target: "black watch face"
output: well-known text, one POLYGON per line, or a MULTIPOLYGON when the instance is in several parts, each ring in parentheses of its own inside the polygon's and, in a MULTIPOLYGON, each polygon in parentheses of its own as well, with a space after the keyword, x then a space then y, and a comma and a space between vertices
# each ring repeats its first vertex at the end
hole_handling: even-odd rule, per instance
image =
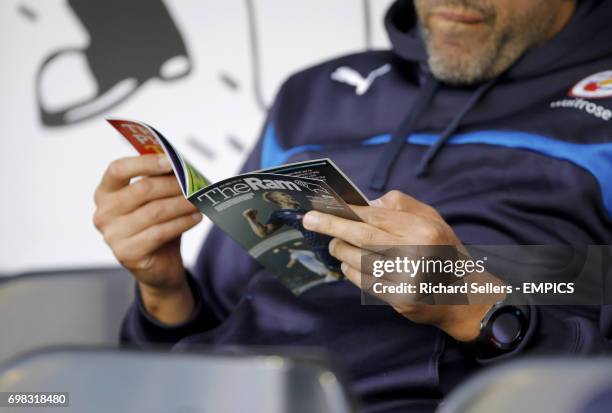
POLYGON ((520 338, 522 327, 522 315, 519 310, 516 310, 511 312, 505 312, 500 314, 493 320, 491 328, 491 335, 495 342, 502 348, 511 345, 520 338))

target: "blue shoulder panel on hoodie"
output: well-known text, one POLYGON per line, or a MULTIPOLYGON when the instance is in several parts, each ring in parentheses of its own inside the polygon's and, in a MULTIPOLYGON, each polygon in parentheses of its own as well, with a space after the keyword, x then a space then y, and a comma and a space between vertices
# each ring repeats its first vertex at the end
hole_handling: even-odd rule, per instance
POLYGON ((312 150, 320 150, 324 147, 321 145, 305 145, 299 146, 285 150, 280 145, 277 140, 274 126, 271 124, 266 127, 263 139, 261 154, 261 168, 263 169, 278 166, 283 164, 292 156, 304 152, 312 150))
MULTIPOLYGON (((528 150, 557 159, 570 162, 590 172, 598 182, 602 191, 603 203, 608 213, 612 218, 612 143, 594 144, 582 144, 566 142, 540 135, 515 131, 479 131, 454 135, 447 143, 452 144, 482 144, 528 150)), ((293 155, 312 150, 321 150, 323 145, 306 145, 294 147, 286 150, 279 145, 273 125, 268 125, 264 135, 261 157, 261 167, 266 168, 283 164, 293 155)), ((406 141, 412 144, 432 146, 436 141, 439 135, 427 134, 411 134, 406 141)), ((363 145, 377 145, 387 143, 390 139, 390 134, 383 134, 362 141, 363 145)))

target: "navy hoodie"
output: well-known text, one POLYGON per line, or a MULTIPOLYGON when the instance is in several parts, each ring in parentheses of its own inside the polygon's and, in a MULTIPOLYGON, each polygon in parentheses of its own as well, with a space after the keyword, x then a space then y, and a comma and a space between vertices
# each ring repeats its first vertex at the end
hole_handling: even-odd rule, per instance
MULTIPOLYGON (((372 200, 395 188, 436 208, 465 244, 612 244, 612 118, 612 76, 612 1, 583 0, 569 24, 548 43, 529 51, 504 74, 483 84, 467 87, 454 87, 438 82, 428 73, 424 46, 418 34, 412 2, 398 0, 387 13, 385 23, 392 45, 392 51, 370 51, 337 58, 292 75, 280 88, 260 140, 244 166, 244 172, 289 162, 326 157, 333 159, 372 200), (331 76, 343 65, 362 75, 387 65, 364 92, 331 76)), ((412 323, 389 307, 360 305, 360 291, 347 281, 322 284, 296 297, 218 228, 212 228, 189 280, 198 303, 192 317, 181 326, 165 327, 146 314, 138 295, 126 318, 122 334, 123 342, 142 347, 163 342, 184 350, 195 345, 315 346, 326 350, 351 376, 354 390, 366 411, 432 411, 447 392, 484 363, 462 353, 454 340, 434 327, 412 323)), ((500 358, 539 354, 592 354, 610 351, 612 336, 612 307, 539 306, 533 308, 528 336, 517 350, 500 358)))

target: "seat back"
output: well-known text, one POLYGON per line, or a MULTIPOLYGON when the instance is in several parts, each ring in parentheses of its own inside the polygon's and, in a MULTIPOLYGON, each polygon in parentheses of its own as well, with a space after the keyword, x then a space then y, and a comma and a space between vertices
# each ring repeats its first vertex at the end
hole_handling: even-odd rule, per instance
POLYGON ((96 269, 44 272, 31 273, 0 279, 0 361, 30 350, 47 346, 67 344, 111 345, 118 343, 120 325, 127 309, 133 299, 134 280, 125 270, 118 268, 102 268, 96 269))
MULTIPOLYGON (((341 376, 328 365, 324 358, 283 355, 281 351, 274 354, 242 354, 145 352, 81 349, 57 349, 38 352, 23 356, 0 367, 0 392, 22 391, 69 392, 69 406, 61 412, 114 413, 142 412, 153 413, 245 412, 256 413, 278 413, 282 412, 303 413, 348 413, 354 411, 354 405, 341 376)), ((15 413, 28 412, 23 408, 14 408, 15 413)), ((32 412, 40 411, 33 407, 32 412)))
MULTIPOLYGON (((595 410, 602 399, 609 400, 612 393, 612 358, 543 358, 514 361, 486 370, 470 379, 453 391, 439 407, 438 413, 487 413, 491 412, 502 413, 529 412, 548 413, 600 413, 600 410, 595 410)), ((612 406, 608 406, 608 411, 612 411, 612 406)))

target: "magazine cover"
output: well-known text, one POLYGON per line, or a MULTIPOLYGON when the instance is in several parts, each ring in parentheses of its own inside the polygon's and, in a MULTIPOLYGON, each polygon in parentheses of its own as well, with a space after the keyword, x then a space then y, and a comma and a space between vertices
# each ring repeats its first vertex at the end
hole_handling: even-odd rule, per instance
POLYGON ((176 177, 185 197, 273 274, 294 293, 298 294, 320 283, 336 281, 343 278, 338 261, 328 253, 328 247, 331 237, 307 230, 302 226, 302 218, 311 209, 353 220, 360 220, 347 204, 368 205, 367 199, 330 159, 322 159, 291 164, 231 177, 213 184, 180 154, 163 135, 153 128, 141 122, 118 119, 108 119, 109 123, 123 135, 140 154, 166 154, 170 160, 176 177))
POLYGON ((170 160, 175 175, 185 197, 187 198, 198 190, 210 185, 210 181, 206 178, 181 155, 174 148, 164 136, 153 128, 141 122, 121 119, 106 119, 141 155, 152 154, 166 154, 170 160))
POLYGON ((340 168, 329 159, 317 159, 291 164, 281 166, 260 171, 260 172, 273 173, 326 181, 333 189, 344 201, 350 205, 357 205, 366 206, 369 204, 365 196, 340 169, 340 168))

